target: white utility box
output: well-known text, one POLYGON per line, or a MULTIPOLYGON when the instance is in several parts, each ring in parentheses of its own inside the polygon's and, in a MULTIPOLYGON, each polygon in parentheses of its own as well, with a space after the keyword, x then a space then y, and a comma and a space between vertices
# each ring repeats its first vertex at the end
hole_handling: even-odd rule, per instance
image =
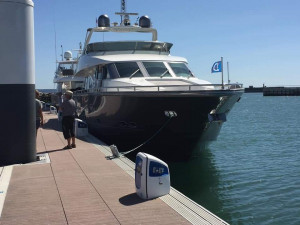
POLYGON ((151 155, 145 153, 139 152, 136 157, 135 174, 135 179, 136 191, 137 195, 143 199, 151 199, 159 197, 168 194, 170 191, 170 178, 169 169, 167 164, 161 160, 151 155))
POLYGON ((52 106, 50 106, 50 112, 51 114, 55 114, 56 116, 57 113, 57 111, 56 107, 52 106))
POLYGON ((86 136, 88 133, 88 127, 87 123, 77 118, 75 118, 74 131, 76 137, 86 136))

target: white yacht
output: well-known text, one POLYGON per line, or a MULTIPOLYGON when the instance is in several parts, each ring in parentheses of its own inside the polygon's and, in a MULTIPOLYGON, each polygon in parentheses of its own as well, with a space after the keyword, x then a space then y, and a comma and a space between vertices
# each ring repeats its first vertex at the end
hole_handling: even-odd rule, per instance
POLYGON ((64 59, 60 60, 62 61, 57 61, 57 66, 54 77, 53 82, 56 86, 56 92, 51 95, 51 101, 52 105, 58 107, 61 102, 61 97, 63 93, 67 90, 73 90, 71 91, 83 89, 84 85, 84 80, 86 80, 82 77, 74 77, 75 71, 77 67, 78 59, 79 58, 73 58, 72 56, 72 52, 67 50, 64 54, 64 59))
POLYGON ((74 97, 78 105, 80 117, 88 123, 90 132, 108 144, 115 144, 121 152, 133 149, 139 145, 139 151, 146 152, 166 160, 175 159, 187 159, 216 139, 228 113, 240 98, 244 91, 241 84, 212 84, 207 81, 200 79, 189 69, 187 59, 170 55, 171 43, 158 41, 156 29, 152 28, 149 16, 140 16, 138 24, 131 24, 129 16, 138 15, 134 13, 126 13, 125 4, 123 0, 121 13, 115 13, 121 16, 121 24, 111 23, 108 15, 101 15, 98 20, 98 27, 88 29, 82 54, 79 59, 75 77, 85 77, 85 90, 76 91, 74 97), (108 32, 117 34, 124 33, 147 33, 151 35, 151 40, 139 41, 99 41, 105 38, 96 39, 92 37, 100 33, 104 35, 108 32))

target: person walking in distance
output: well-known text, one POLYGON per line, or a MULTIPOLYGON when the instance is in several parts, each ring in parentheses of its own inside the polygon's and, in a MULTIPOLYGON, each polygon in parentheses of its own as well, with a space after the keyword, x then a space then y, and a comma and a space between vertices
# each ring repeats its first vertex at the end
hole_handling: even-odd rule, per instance
POLYGON ((36 112, 36 135, 37 137, 37 133, 40 126, 43 126, 44 122, 42 110, 42 105, 38 98, 39 98, 39 93, 36 89, 35 92, 35 96, 36 112))
POLYGON ((64 99, 60 107, 60 111, 62 112, 62 129, 64 137, 67 141, 67 145, 62 149, 69 149, 76 148, 75 140, 74 127, 74 123, 76 111, 76 106, 75 102, 72 98, 73 94, 74 93, 70 91, 66 91, 64 95, 64 99))

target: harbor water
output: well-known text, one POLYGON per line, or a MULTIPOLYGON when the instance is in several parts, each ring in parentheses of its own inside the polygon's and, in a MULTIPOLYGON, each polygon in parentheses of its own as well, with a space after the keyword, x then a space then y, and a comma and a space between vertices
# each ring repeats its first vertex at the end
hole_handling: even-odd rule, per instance
POLYGON ((240 102, 237 103, 228 116, 228 121, 224 124, 217 141, 211 144, 208 150, 201 152, 199 156, 194 158, 188 162, 174 163, 169 163, 171 175, 171 185, 230 224, 268 224, 272 225, 291 224, 300 224, 300 119, 299 115, 300 109, 300 97, 295 96, 285 97, 263 97, 261 93, 245 93, 240 102))

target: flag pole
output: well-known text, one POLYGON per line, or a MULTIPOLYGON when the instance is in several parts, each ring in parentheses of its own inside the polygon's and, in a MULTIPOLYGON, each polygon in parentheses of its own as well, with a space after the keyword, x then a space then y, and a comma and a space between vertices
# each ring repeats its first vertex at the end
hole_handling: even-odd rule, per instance
POLYGON ((229 74, 229 62, 227 62, 227 67, 228 81, 228 85, 230 83, 229 74))
POLYGON ((224 85, 223 74, 223 57, 221 57, 221 64, 222 78, 222 89, 224 89, 224 85))

